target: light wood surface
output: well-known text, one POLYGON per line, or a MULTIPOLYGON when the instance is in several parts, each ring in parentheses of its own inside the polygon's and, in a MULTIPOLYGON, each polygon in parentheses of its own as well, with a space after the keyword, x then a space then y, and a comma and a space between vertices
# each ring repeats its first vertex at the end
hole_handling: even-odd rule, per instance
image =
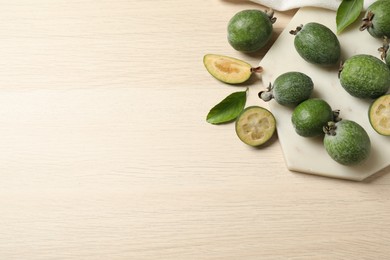
MULTIPOLYGON (((227 95, 244 87, 227 86, 213 79, 203 67, 202 58, 205 53, 217 53, 241 58, 257 66, 270 44, 261 52, 251 55, 238 53, 229 46, 226 39, 226 25, 231 16, 242 9, 264 7, 245 1, 202 0, 159 0, 15 0, 0 2, 0 123, 0 259, 249 259, 388 259, 390 254, 390 169, 385 169, 364 182, 353 182, 313 176, 287 171, 277 137, 260 150, 247 147, 236 138, 233 124, 214 126, 205 122, 208 110, 227 95)), ((276 14, 274 41, 297 10, 276 14)), ((262 83, 256 76, 248 86, 262 83)))

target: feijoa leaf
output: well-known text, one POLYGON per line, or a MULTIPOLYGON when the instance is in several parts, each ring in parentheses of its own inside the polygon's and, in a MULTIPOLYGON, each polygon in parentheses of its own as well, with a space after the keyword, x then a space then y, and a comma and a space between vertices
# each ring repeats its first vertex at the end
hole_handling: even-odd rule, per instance
POLYGON ((351 24, 358 18, 363 9, 364 0, 343 0, 339 6, 337 10, 336 16, 337 34, 339 34, 351 24))
POLYGON ((229 122, 237 118, 237 116, 241 113, 245 106, 246 100, 246 94, 247 90, 243 91, 235 92, 229 95, 211 109, 208 114, 206 120, 208 123, 215 124, 219 124, 229 122))

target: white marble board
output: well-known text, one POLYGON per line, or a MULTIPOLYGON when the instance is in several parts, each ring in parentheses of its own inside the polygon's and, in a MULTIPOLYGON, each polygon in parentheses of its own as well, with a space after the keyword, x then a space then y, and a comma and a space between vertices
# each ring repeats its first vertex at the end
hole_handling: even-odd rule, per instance
MULTIPOLYGON (((327 101, 333 109, 341 109, 340 117, 355 121, 364 127, 370 137, 372 144, 371 156, 363 163, 355 166, 344 166, 332 160, 326 152, 322 142, 322 138, 305 138, 296 134, 291 123, 292 108, 283 107, 273 100, 269 102, 269 107, 277 120, 277 130, 286 165, 288 170, 331 177, 360 181, 390 165, 390 137, 382 136, 376 133, 370 125, 367 114, 369 105, 372 101, 359 99, 351 96, 341 87, 338 77, 338 66, 331 68, 324 68, 307 63, 299 56, 294 47, 294 36, 288 32, 302 24, 313 22, 321 23, 329 27, 332 31, 336 32, 335 11, 316 8, 303 8, 298 11, 259 64, 265 69, 262 75, 263 89, 279 75, 289 71, 300 71, 310 76, 314 83, 314 91, 312 97, 320 97, 327 101)), ((342 60, 356 54, 364 53, 380 57, 378 50, 382 43, 381 39, 374 39, 365 31, 359 31, 360 22, 356 21, 350 28, 338 35, 342 50, 342 60)))

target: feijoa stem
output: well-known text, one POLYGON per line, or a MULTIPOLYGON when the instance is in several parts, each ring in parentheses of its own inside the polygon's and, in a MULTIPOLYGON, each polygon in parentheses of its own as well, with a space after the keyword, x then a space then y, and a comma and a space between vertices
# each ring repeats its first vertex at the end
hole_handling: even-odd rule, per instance
POLYGON ((272 24, 274 24, 276 22, 277 18, 275 17, 274 16, 274 10, 270 8, 271 9, 265 10, 265 12, 269 18, 272 24))
POLYGON ((289 33, 293 35, 297 35, 297 34, 301 29, 302 31, 303 25, 299 25, 301 26, 297 26, 295 30, 290 30, 290 32, 289 33))
POLYGON ((368 11, 366 16, 362 19, 362 23, 359 29, 360 31, 364 31, 364 30, 369 28, 372 27, 372 20, 374 16, 374 13, 370 11, 368 11))
POLYGON ((333 121, 329 121, 326 126, 323 127, 323 130, 326 135, 330 135, 334 136, 336 135, 336 131, 337 127, 333 121))
POLYGON ((334 122, 338 122, 342 120, 343 119, 339 117, 340 113, 340 110, 338 109, 336 110, 331 111, 333 112, 333 120, 334 122))
POLYGON ((269 85, 267 89, 263 91, 261 91, 258 93, 258 97, 264 101, 267 102, 273 99, 273 97, 272 88, 273 88, 271 83, 269 83, 269 85))
POLYGON ((386 57, 386 55, 389 49, 389 41, 387 37, 385 35, 383 41, 383 46, 379 48, 378 49, 378 50, 381 54, 381 58, 383 61, 386 57))
POLYGON ((260 66, 256 67, 253 67, 249 70, 253 73, 261 73, 263 70, 264 69, 260 66))

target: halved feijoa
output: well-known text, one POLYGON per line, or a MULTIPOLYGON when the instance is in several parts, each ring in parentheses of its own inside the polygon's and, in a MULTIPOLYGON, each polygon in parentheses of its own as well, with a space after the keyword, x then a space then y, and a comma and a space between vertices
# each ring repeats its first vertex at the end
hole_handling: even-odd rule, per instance
POLYGON ((276 129, 276 122, 275 118, 271 112, 265 108, 257 106, 251 106, 244 109, 242 113, 239 116, 236 121, 235 128, 237 135, 241 141, 248 145, 253 146, 259 146, 263 144, 269 140, 273 135, 276 129))
POLYGON ((207 70, 212 76, 221 81, 225 83, 232 84, 237 84, 242 83, 248 80, 253 72, 261 72, 263 67, 256 67, 254 68, 248 63, 238 59, 226 56, 214 54, 206 54, 203 59, 203 62, 207 70))
POLYGON ((375 131, 382 135, 389 136, 390 136, 390 94, 387 94, 380 97, 374 101, 371 105, 369 109, 369 120, 372 126, 375 131))

